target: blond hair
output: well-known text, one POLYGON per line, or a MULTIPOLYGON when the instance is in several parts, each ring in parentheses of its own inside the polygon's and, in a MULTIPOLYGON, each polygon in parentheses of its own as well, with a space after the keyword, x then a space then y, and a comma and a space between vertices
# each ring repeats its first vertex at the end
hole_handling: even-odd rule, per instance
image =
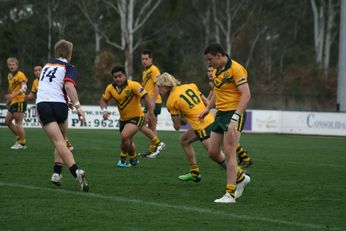
POLYGON ((18 66, 19 64, 19 62, 17 58, 15 57, 11 57, 7 58, 7 63, 11 62, 15 62, 18 66))
POLYGON ((62 39, 63 40, 60 40, 55 44, 54 49, 55 58, 62 58, 71 59, 72 54, 73 44, 70 42, 66 40, 62 39))
POLYGON ((157 79, 156 85, 159 87, 175 87, 179 85, 180 85, 180 81, 179 81, 173 76, 166 72, 164 72, 164 73, 158 76, 157 79))

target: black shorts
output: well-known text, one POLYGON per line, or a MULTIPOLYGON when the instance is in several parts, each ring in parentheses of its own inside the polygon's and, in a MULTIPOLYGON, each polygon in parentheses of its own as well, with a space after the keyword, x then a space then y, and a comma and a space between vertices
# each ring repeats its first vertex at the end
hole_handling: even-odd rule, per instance
POLYGON ((136 125, 139 129, 140 128, 144 125, 144 116, 138 116, 140 117, 135 117, 131 119, 125 121, 123 120, 119 120, 119 131, 122 132, 126 124, 129 123, 136 125))
POLYGON ((67 120, 68 114, 68 107, 66 103, 54 102, 41 102, 37 104, 37 111, 39 116, 40 122, 44 125, 45 125, 51 122, 63 123, 67 120))

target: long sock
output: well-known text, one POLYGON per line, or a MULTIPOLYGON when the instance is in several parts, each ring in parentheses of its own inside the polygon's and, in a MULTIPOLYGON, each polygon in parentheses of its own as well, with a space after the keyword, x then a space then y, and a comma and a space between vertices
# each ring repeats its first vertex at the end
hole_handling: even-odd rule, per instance
POLYGON ((17 142, 20 140, 19 136, 17 134, 16 138, 17 142))
POLYGON ((190 172, 192 175, 193 176, 198 176, 200 171, 199 167, 197 163, 192 163, 194 164, 190 164, 190 172))
POLYGON ((235 196, 236 185, 232 184, 227 184, 226 188, 226 192, 228 192, 232 197, 236 197, 235 196))
POLYGON ((129 156, 130 160, 136 160, 137 158, 137 154, 135 153, 129 153, 129 156))
POLYGON ((22 140, 17 141, 20 142, 18 143, 24 146, 26 143, 26 139, 24 139, 22 140))
POLYGON ((237 169, 237 177, 236 182, 237 184, 243 181, 245 177, 244 170, 242 169, 238 166, 237 169))
POLYGON ((247 151, 243 149, 240 145, 239 143, 236 151, 239 159, 239 162, 246 161, 250 161, 250 157, 248 156, 247 151))
POLYGON ((78 170, 79 169, 77 165, 75 164, 73 164, 69 169, 72 175, 76 178, 77 177, 76 170, 78 170))
POLYGON ((57 162, 56 161, 53 168, 53 172, 56 173, 60 175, 62 171, 63 165, 63 163, 57 162))
POLYGON ((121 152, 120 155, 120 159, 123 164, 124 162, 125 164, 126 160, 128 153, 125 153, 121 152))
POLYGON ((149 151, 152 153, 156 151, 156 146, 161 142, 159 138, 156 136, 151 140, 151 142, 149 147, 149 151))

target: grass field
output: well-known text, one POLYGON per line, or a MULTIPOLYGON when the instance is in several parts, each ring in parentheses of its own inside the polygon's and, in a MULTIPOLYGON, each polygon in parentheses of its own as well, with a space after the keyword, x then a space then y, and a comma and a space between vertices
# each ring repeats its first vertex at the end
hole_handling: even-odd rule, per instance
MULTIPOLYGON (((59 188, 50 183, 53 163, 53 148, 41 129, 26 129, 28 150, 9 150, 15 139, 7 128, 0 128, 0 230, 346 230, 346 137, 341 137, 243 134, 242 145, 247 148, 255 163, 249 170, 252 178, 242 197, 238 199, 236 204, 216 204, 212 202, 224 193, 226 176, 225 171, 208 159, 206 152, 199 143, 195 144, 203 180, 199 183, 178 181, 177 176, 188 171, 188 166, 177 140, 179 132, 158 132, 167 145, 166 150, 156 159, 140 158, 140 167, 121 169, 115 167, 119 151, 119 140, 118 131, 102 130, 70 130, 69 137, 75 147, 74 155, 80 167, 86 170, 90 187, 90 193, 79 192, 79 188, 67 169, 63 170, 63 185, 59 188)), ((142 134, 138 134, 135 141, 139 152, 146 150, 148 141, 142 134)))

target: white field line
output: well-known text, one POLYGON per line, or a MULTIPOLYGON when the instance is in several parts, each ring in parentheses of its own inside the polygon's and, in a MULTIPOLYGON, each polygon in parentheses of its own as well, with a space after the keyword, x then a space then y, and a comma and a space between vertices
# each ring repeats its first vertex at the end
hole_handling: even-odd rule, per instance
POLYGON ((173 209, 191 212, 196 212, 206 214, 218 215, 230 218, 252 221, 259 221, 269 223, 280 224, 294 227, 314 229, 317 230, 345 230, 345 228, 329 227, 322 225, 295 222, 268 218, 256 216, 241 215, 223 212, 210 209, 186 206, 176 205, 164 203, 153 202, 116 196, 108 196, 96 193, 73 191, 62 189, 56 189, 43 187, 39 187, 30 185, 26 185, 14 183, 8 183, 0 182, 0 187, 22 188, 23 189, 43 191, 68 194, 85 197, 95 198, 104 200, 108 200, 118 202, 140 204, 154 207, 163 208, 173 209))

